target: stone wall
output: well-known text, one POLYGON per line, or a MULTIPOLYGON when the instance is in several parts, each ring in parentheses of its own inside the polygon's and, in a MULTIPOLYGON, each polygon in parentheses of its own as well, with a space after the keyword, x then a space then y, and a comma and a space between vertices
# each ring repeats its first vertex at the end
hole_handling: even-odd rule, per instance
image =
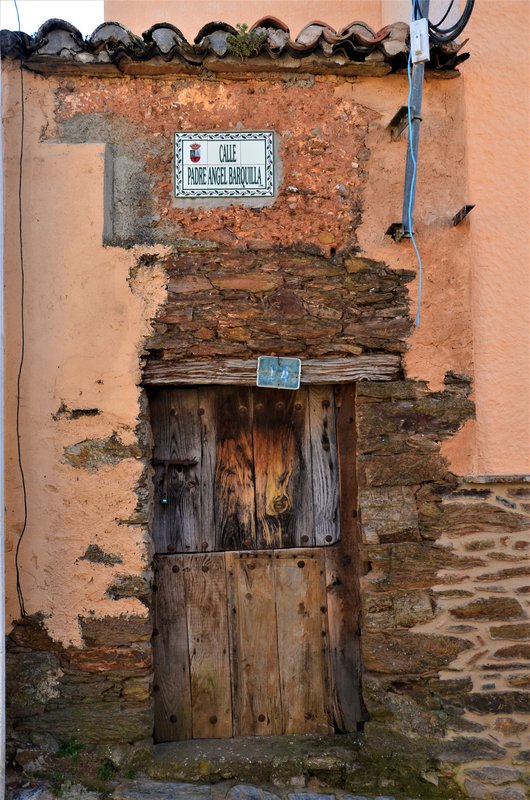
POLYGON ((50 638, 45 629, 41 615, 24 617, 14 628, 8 639, 7 652, 7 677, 9 689, 7 700, 8 728, 8 757, 28 772, 45 770, 45 756, 56 753, 69 742, 76 743, 85 750, 96 749, 105 752, 110 747, 126 747, 151 738, 153 723, 150 697, 152 664, 150 643, 151 629, 148 618, 131 616, 79 619, 83 638, 81 647, 64 647, 50 638))
POLYGON ((214 242, 183 242, 161 263, 167 274, 168 298, 154 325, 154 334, 146 344, 150 360, 210 359, 216 357, 248 358, 265 353, 303 357, 339 357, 377 351, 395 353, 403 352, 407 335, 411 328, 406 299, 406 285, 413 277, 411 272, 390 270, 385 264, 354 256, 325 258, 298 250, 281 250, 270 245, 248 243, 244 250, 221 248, 214 242))
POLYGON ((528 597, 530 508, 528 483, 471 484, 450 474, 439 454, 438 441, 451 435, 472 408, 467 397, 469 385, 463 377, 447 374, 445 392, 431 393, 420 382, 404 381, 358 385, 359 504, 365 568, 361 583, 363 610, 362 646, 365 671, 363 693, 370 719, 366 731, 390 728, 414 740, 431 740, 430 751, 439 764, 426 778, 436 783, 449 774, 458 779, 470 797, 495 800, 524 799, 529 760, 530 664, 528 597))

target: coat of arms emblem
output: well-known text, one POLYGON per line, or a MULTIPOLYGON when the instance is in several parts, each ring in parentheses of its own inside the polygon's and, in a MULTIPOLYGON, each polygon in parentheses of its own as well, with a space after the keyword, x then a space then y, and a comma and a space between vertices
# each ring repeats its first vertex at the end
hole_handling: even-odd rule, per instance
POLYGON ((194 143, 190 145, 190 160, 194 163, 199 162, 201 157, 201 145, 198 143, 194 143))

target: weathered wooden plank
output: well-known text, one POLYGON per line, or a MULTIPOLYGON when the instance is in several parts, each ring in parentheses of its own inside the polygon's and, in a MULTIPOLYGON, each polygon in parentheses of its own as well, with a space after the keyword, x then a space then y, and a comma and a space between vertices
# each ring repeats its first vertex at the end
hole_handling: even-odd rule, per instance
POLYGON ((274 561, 278 649, 282 703, 283 733, 333 733, 331 726, 331 710, 327 669, 328 665, 324 568, 324 549, 315 549, 308 550, 275 552, 274 561))
POLYGON ((230 550, 253 549, 256 545, 255 500, 252 435, 252 401, 250 389, 238 387, 217 387, 215 391, 216 447, 215 492, 214 498, 216 539, 219 549, 230 550))
POLYGON ((201 436, 198 418, 198 399, 197 390, 188 388, 157 393, 151 400, 153 434, 155 443, 153 457, 156 470, 156 490, 153 534, 156 552, 191 552, 201 550, 200 474, 201 468, 201 436), (162 504, 162 495, 167 491, 167 504, 162 504))
POLYGON ((200 386, 198 390, 198 414, 201 442, 200 504, 201 512, 201 549, 213 551, 221 549, 216 524, 215 500, 216 492, 215 484, 216 466, 216 439, 217 433, 216 400, 217 387, 210 387, 200 386))
POLYGON ((357 731, 357 725, 363 718, 361 706, 360 677, 359 609, 355 589, 351 583, 357 579, 350 561, 344 556, 342 544, 340 543, 324 550, 326 573, 327 605, 328 612, 327 617, 329 644, 329 667, 331 691, 331 702, 334 726, 341 733, 357 731))
MULTIPOLYGON (((182 361, 160 360, 149 358, 143 371, 143 383, 157 385, 212 384, 235 384, 252 386, 256 384, 257 360, 218 359, 207 361, 182 361)), ((378 381, 388 381, 398 378, 401 366, 401 357, 393 354, 367 354, 363 355, 332 359, 302 359, 301 384, 348 383, 361 380, 378 381)))
POLYGON ((357 723, 363 719, 360 688, 361 665, 360 654, 360 603, 358 574, 360 561, 358 541, 357 508, 355 398, 355 387, 350 385, 336 389, 337 419, 337 440, 340 486, 340 510, 341 542, 325 550, 330 669, 332 692, 332 704, 335 727, 343 733, 357 730, 357 723))
POLYGON ((311 386, 309 390, 311 453, 314 506, 314 543, 319 546, 331 544, 338 540, 340 531, 339 516, 338 472, 336 434, 335 401, 332 386, 311 386))
POLYGON ((229 623, 231 656, 233 736, 255 735, 277 735, 282 733, 282 720, 276 622, 274 579, 272 553, 268 552, 250 553, 226 553, 229 605, 229 623))
POLYGON ((155 574, 154 609, 153 652, 155 681, 154 688, 154 710, 155 714, 154 739, 160 742, 188 739, 192 736, 191 713, 191 698, 184 576, 179 556, 155 556, 154 567, 155 574))
POLYGON ((169 436, 167 426, 164 420, 169 413, 170 402, 168 390, 152 391, 149 396, 151 417, 151 424, 154 443, 153 456, 159 463, 154 462, 154 495, 155 507, 154 505, 153 538, 156 552, 167 553, 169 547, 173 552, 177 544, 171 540, 171 523, 170 518, 171 514, 166 504, 169 478, 168 466, 161 462, 169 459, 169 436))
POLYGON ((231 691, 227 610, 227 594, 224 553, 210 553, 181 556, 179 562, 184 566, 190 673, 191 697, 192 739, 232 737, 231 691))
POLYGON ((357 438, 355 414, 355 385, 352 384, 335 388, 337 454, 339 469, 340 521, 341 539, 345 544, 347 550, 357 561, 358 555, 358 532, 357 509, 358 498, 357 481, 357 438))
POLYGON ((313 538, 313 511, 308 421, 309 417, 307 390, 302 388, 297 393, 272 389, 261 389, 254 392, 253 441, 255 476, 255 505, 259 547, 292 547, 311 542, 313 538))

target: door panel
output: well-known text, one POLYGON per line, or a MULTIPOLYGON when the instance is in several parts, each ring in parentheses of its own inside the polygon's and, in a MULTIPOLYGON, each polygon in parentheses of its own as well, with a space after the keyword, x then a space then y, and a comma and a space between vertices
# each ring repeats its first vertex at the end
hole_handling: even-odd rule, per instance
POLYGON ((155 738, 158 742, 192 738, 191 705, 191 692, 189 666, 188 632, 183 564, 168 557, 155 559, 153 601, 154 605, 153 653, 155 678, 154 687, 155 738))
POLYGON ((339 501, 336 426, 336 411, 333 386, 314 386, 309 390, 309 403, 310 409, 312 482, 314 513, 314 534, 315 544, 321 546, 333 543, 339 539, 339 501))
POLYGON ((324 549, 276 552, 274 559, 278 651, 280 667, 280 695, 285 699, 282 705, 282 728, 284 733, 329 733, 333 731, 331 724, 328 669, 326 603, 325 592, 324 549))
POLYGON ((309 414, 307 389, 303 388, 297 392, 291 392, 266 389, 256 390, 254 397, 254 420, 253 429, 255 476, 255 500, 259 547, 293 547, 314 544, 313 500, 311 478, 311 457, 309 433, 309 414))
POLYGON ((333 729, 327 637, 324 549, 158 556, 155 560, 157 587, 155 609, 154 665, 158 690, 155 694, 155 739, 159 741, 300 733, 330 733, 333 729))
POLYGON ((151 396, 154 441, 155 495, 154 541, 157 553, 194 552, 300 547, 332 544, 340 539, 340 522, 338 510, 338 468, 336 434, 336 413, 332 387, 303 387, 297 392, 225 386, 157 390, 151 396))
POLYGON ((196 389, 187 389, 177 391, 157 392, 152 401, 152 424, 154 441, 155 493, 158 507, 162 511, 156 516, 155 539, 157 550, 161 552, 190 552, 200 550, 201 508, 200 476, 202 465, 201 431, 198 413, 198 394, 196 389))
POLYGON ((282 734, 282 714, 279 690, 280 680, 278 655, 277 628, 274 585, 274 564, 270 553, 262 552, 254 554, 226 553, 227 565, 232 668, 234 736, 282 734))
POLYGON ((252 398, 250 389, 243 387, 220 387, 211 390, 215 395, 213 405, 215 411, 214 424, 216 444, 216 463, 214 481, 214 515, 217 547, 221 550, 253 549, 257 546, 254 501, 254 468, 252 448, 252 398))

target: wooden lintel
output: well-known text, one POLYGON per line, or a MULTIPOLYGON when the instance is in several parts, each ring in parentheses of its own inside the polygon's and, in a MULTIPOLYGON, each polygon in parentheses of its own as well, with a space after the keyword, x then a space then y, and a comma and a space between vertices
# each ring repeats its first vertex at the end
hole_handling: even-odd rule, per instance
MULTIPOLYGON (((149 361, 143 371, 143 383, 147 385, 192 385, 209 384, 244 385, 251 386, 256 384, 257 359, 246 360, 228 359, 206 361, 149 361)), ((368 354, 358 356, 330 359, 312 359, 302 360, 301 377, 301 384, 324 384, 347 383, 359 381, 389 381, 398 378, 402 362, 400 356, 389 354, 368 354)))

